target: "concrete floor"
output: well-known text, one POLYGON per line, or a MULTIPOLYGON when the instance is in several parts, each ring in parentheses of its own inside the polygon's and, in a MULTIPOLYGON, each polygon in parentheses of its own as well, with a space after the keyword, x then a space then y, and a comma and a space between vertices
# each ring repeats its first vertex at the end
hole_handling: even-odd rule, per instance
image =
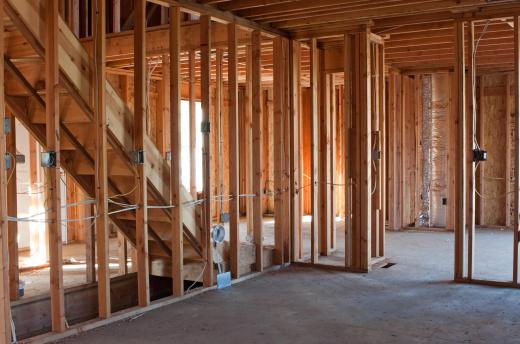
MULTIPOLYGON (((389 232, 387 236, 387 255, 395 265, 387 269, 380 269, 367 274, 356 274, 292 267, 240 283, 224 290, 211 291, 182 302, 147 313, 135 319, 117 323, 64 341, 68 343, 239 343, 336 343, 340 342, 359 343, 456 343, 460 342, 483 343, 518 343, 520 336, 520 290, 452 283, 453 247, 453 233, 389 232)), ((499 255, 490 265, 481 264, 481 273, 499 272, 506 277, 511 269, 505 265, 502 250, 510 244, 511 231, 483 231, 478 233, 483 243, 486 235, 495 242, 476 249, 491 258, 492 254, 499 255)))

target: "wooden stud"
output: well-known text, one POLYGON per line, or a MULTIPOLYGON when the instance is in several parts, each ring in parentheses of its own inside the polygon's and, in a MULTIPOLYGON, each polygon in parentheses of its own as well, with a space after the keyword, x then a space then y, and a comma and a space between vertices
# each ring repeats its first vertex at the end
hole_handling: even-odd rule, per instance
POLYGON ((240 191, 239 186, 239 168, 240 164, 239 155, 239 122, 238 99, 238 75, 237 66, 238 62, 237 53, 237 26, 233 22, 227 25, 228 35, 228 79, 229 105, 228 109, 229 161, 229 192, 230 196, 229 209, 230 250, 231 272, 233 278, 239 278, 240 231, 239 226, 240 225, 239 200, 240 191))
MULTIPOLYGON (((6 149, 11 158, 11 167, 8 171, 7 200, 8 216, 13 217, 17 217, 17 185, 16 154, 16 124, 14 116, 10 113, 5 116, 11 120, 10 133, 6 137, 6 149)), ((15 221, 9 221, 8 226, 9 261, 9 282, 10 298, 12 302, 18 299, 19 277, 18 239, 18 223, 15 221)))
POLYGON ((285 192, 283 192, 284 186, 284 147, 283 143, 284 137, 284 91, 284 65, 283 42, 281 37, 276 37, 273 41, 273 125, 272 127, 274 139, 274 190, 275 212, 275 231, 274 229, 275 242, 274 263, 280 265, 284 263, 284 241, 285 219, 286 217, 284 200, 285 192))
POLYGON ((455 195, 455 258, 454 279, 458 281, 462 280, 464 275, 464 257, 466 214, 466 115, 466 107, 465 60, 464 29, 464 22, 460 21, 456 23, 455 37, 456 45, 457 57, 455 69, 455 86, 454 107, 458 114, 457 145, 457 149, 455 183, 457 191, 455 195))
POLYGON ((298 41, 290 40, 290 104, 291 108, 290 115, 290 140, 291 162, 290 184, 291 186, 291 239, 292 246, 291 255, 291 261, 296 261, 300 258, 301 246, 302 212, 301 204, 302 200, 301 169, 300 170, 301 160, 300 152, 301 142, 300 107, 301 97, 300 90, 301 86, 300 45, 298 41))
POLYGON ((212 196, 211 165, 211 143, 210 122, 211 100, 210 92, 211 72, 211 17, 204 15, 200 17, 200 34, 201 62, 201 97, 203 137, 203 194, 204 196, 202 236, 203 258, 205 262, 205 267, 203 275, 203 283, 204 287, 210 287, 213 283, 213 267, 211 237, 210 239, 212 223, 212 196))
POLYGON ((262 201, 263 197, 262 184, 262 126, 261 87, 261 33, 258 29, 252 32, 252 68, 251 72, 252 96, 252 135, 253 181, 252 179, 253 192, 256 196, 253 200, 253 238, 255 245, 255 267, 256 271, 263 271, 263 220, 262 201))
POLYGON ((116 33, 121 31, 121 0, 112 0, 112 32, 116 33))
POLYGON ((514 16, 514 39, 515 59, 514 63, 515 67, 514 71, 515 91, 515 110, 516 114, 515 119, 515 140, 514 144, 515 168, 514 199, 515 209, 514 222, 513 267, 513 284, 518 285, 518 258, 519 254, 518 251, 520 215, 520 131, 520 61, 520 16, 514 16))
MULTIPOLYGON (((468 185, 468 199, 469 203, 467 208, 468 214, 468 234, 467 263, 467 275, 468 279, 472 279, 474 264, 475 240, 475 163, 472 154, 467 154, 467 165, 469 182, 468 185)), ((474 63, 473 57, 475 53, 475 23, 471 21, 469 24, 469 42, 468 59, 469 63, 468 68, 469 79, 470 85, 468 95, 469 99, 468 128, 468 134, 469 138, 467 147, 471 153, 476 147, 474 136, 476 135, 476 113, 474 92, 476 91, 476 67, 474 63)), ((506 118, 508 123, 510 114, 508 112, 506 118)))
POLYGON ((364 271, 368 271, 371 256, 372 208, 371 194, 372 190, 372 179, 371 124, 371 100, 372 96, 371 85, 371 65, 370 34, 368 30, 355 34, 354 51, 352 91, 353 109, 351 118, 352 128, 348 139, 352 141, 349 153, 351 155, 350 164, 352 183, 351 203, 352 213, 351 227, 352 235, 352 267, 364 271))
MULTIPOLYGON (((246 186, 247 194, 254 194, 253 185, 254 176, 253 173, 253 143, 252 120, 253 112, 252 101, 253 93, 252 88, 253 58, 252 45, 250 44, 246 46, 246 71, 245 94, 246 136, 246 162, 245 160, 246 168, 246 186)), ((254 229, 253 214, 254 213, 253 208, 254 198, 250 197, 246 197, 247 232, 249 236, 253 236, 254 229)))
POLYGON ((354 61, 353 57, 354 53, 354 36, 345 33, 344 38, 344 108, 343 112, 344 128, 344 147, 343 145, 344 156, 345 204, 345 267, 349 268, 353 266, 353 250, 352 215, 352 182, 351 163, 352 159, 351 152, 351 142, 353 107, 353 102, 354 61))
POLYGON ((318 197, 319 193, 318 176, 318 169, 319 165, 318 154, 319 145, 318 130, 318 67, 319 69, 317 43, 316 39, 311 39, 310 44, 310 93, 311 131, 311 210, 312 214, 311 231, 311 263, 317 263, 318 261, 319 250, 318 241, 319 230, 318 197))
MULTIPOLYGON (((8 238, 7 185, 7 175, 5 159, 0 159, 0 272, 0 340, 6 343, 11 343, 11 314, 9 284, 9 251, 8 238)), ((0 111, 2 122, 5 115, 5 103, 4 80, 4 68, 0 68, 0 111)), ((4 20, 0 21, 0 58, 3 62, 5 51, 5 41, 4 20)), ((0 130, 0 157, 4 157, 6 153, 6 135, 3 124, 0 130)), ((0 0, 0 18, 4 18, 4 0, 0 0)))
POLYGON ((385 255, 385 241, 386 219, 386 184, 387 180, 386 175, 387 171, 386 166, 386 98, 385 67, 385 58, 384 45, 378 43, 378 56, 376 57, 378 60, 378 68, 377 72, 378 76, 378 88, 379 92, 375 95, 379 99, 378 103, 379 125, 379 147, 380 153, 378 182, 379 190, 379 209, 378 238, 379 238, 377 248, 378 252, 377 256, 381 257, 385 255))
MULTIPOLYGON (((135 20, 134 39, 134 48, 135 52, 134 57, 135 70, 134 79, 134 151, 144 150, 147 106, 146 81, 147 76, 146 45, 146 0, 137 0, 135 3, 134 22, 135 20)), ((148 233, 147 192, 147 174, 148 166, 145 155, 144 163, 136 165, 137 172, 136 179, 137 186, 136 233, 137 266, 138 286, 138 303, 140 307, 144 307, 148 305, 150 301, 149 278, 148 233)))
POLYGON ((330 249, 335 250, 337 246, 336 233, 336 214, 337 210, 336 203, 336 183, 337 179, 336 166, 336 135, 337 126, 336 119, 337 114, 336 99, 335 74, 330 74, 329 78, 328 95, 329 106, 330 128, 329 154, 330 154, 329 160, 330 166, 330 207, 330 249))
POLYGON ((184 292, 183 265, 183 225, 181 213, 181 146, 181 92, 180 52, 181 36, 180 38, 181 15, 180 6, 172 6, 169 8, 170 26, 169 44, 170 50, 170 139, 171 154, 170 185, 170 193, 171 203, 174 207, 171 210, 171 230, 172 240, 171 244, 172 252, 172 272, 173 296, 182 296, 184 292))
POLYGON ((46 147, 48 151, 54 151, 56 155, 56 167, 44 169, 46 192, 46 204, 49 209, 46 227, 49 237, 50 284, 52 328, 53 332, 63 332, 65 328, 64 297, 62 258, 61 214, 60 189, 61 182, 60 173, 60 141, 59 90, 58 41, 58 22, 59 16, 57 0, 47 1, 46 14, 45 64, 46 96, 46 147))
POLYGON ((196 106, 195 83, 196 79, 195 72, 195 51, 190 49, 189 54, 189 130, 190 164, 190 193, 195 200, 197 197, 196 158, 197 153, 196 140, 196 106))
POLYGON ((330 77, 325 70, 325 63, 324 52, 321 48, 319 51, 319 83, 318 100, 320 108, 318 118, 318 189, 318 215, 319 249, 320 255, 326 256, 330 255, 331 240, 330 211, 330 165, 329 161, 330 155, 330 108, 329 95, 330 77))
POLYGON ((102 0, 97 0, 92 2, 94 7, 92 12, 96 17, 95 24, 93 30, 95 49, 94 59, 95 69, 95 98, 94 119, 96 130, 96 138, 95 145, 96 149, 95 170, 95 182, 97 211, 96 224, 96 238, 98 273, 98 309, 99 317, 103 319, 109 318, 111 314, 110 291, 109 250, 109 227, 108 206, 107 133, 106 102, 105 98, 106 80, 106 1, 102 0))

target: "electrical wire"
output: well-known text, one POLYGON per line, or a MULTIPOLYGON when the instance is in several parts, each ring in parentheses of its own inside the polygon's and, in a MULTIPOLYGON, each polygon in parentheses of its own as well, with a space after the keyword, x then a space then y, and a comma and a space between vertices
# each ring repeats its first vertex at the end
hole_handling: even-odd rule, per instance
POLYGON ((202 277, 207 265, 207 261, 205 261, 204 265, 201 272, 200 273, 196 280, 187 288, 186 293, 188 293, 195 285, 195 284, 200 282, 201 277, 202 277))

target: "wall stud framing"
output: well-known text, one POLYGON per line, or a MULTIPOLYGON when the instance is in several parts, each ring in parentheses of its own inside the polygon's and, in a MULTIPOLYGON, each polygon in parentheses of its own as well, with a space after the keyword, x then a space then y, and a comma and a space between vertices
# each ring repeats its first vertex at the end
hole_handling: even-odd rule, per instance
MULTIPOLYGON (((204 196, 202 236, 203 257, 205 266, 203 274, 203 284, 205 288, 213 285, 213 266, 211 241, 212 211, 211 156, 211 133, 208 131, 203 131, 203 194, 204 196)), ((211 16, 204 15, 200 17, 200 35, 201 63, 201 95, 202 119, 203 123, 210 123, 211 99, 210 93, 211 71, 211 16)))
POLYGON ((514 143, 515 157, 515 172, 514 195, 515 212, 514 217, 514 223, 513 268, 513 284, 518 287, 518 255, 519 257, 518 248, 519 244, 520 204, 520 125, 520 16, 514 16, 514 70, 515 92, 515 110, 516 114, 515 119, 515 139, 514 143))
POLYGON ((457 149, 455 183, 456 188, 455 201, 455 258, 454 277, 455 281, 461 281, 464 276, 464 248, 466 240, 465 225, 466 227, 466 126, 466 89, 465 66, 464 24, 463 20, 456 22, 455 38, 456 46, 455 86, 454 107, 457 112, 458 121, 457 136, 457 149))
POLYGON ((318 165, 319 167, 318 152, 319 145, 318 136, 318 59, 318 53, 317 42, 314 37, 310 42, 310 66, 311 118, 311 210, 312 214, 311 231, 311 263, 315 264, 318 263, 319 253, 318 237, 319 233, 318 198, 319 193, 318 176, 318 165))
POLYGON ((53 332, 63 332, 65 328, 64 297, 62 258, 61 214, 60 189, 61 182, 60 173, 60 142, 59 93, 58 38, 58 22, 59 16, 57 0, 47 1, 46 17, 45 62, 46 94, 46 140, 47 150, 56 152, 56 167, 44 169, 46 189, 45 197, 49 215, 46 227, 49 239, 50 285, 52 328, 53 332))
POLYGON ((98 268, 98 313, 100 318, 105 319, 109 317, 111 313, 110 292, 109 249, 108 193, 107 128, 105 92, 106 78, 106 1, 102 0, 95 0, 93 3, 93 12, 96 18, 94 27, 93 25, 95 50, 94 58, 95 70, 95 100, 94 118, 96 130, 96 137, 95 144, 96 148, 95 173, 97 216, 95 221, 96 231, 97 258, 98 268))
MULTIPOLYGON (((9 257, 7 207, 7 176, 5 159, 0 159, 0 340, 8 344, 11 340, 11 313, 9 295, 9 257)), ((0 68, 0 118, 5 118, 5 103, 4 80, 4 68, 0 68)), ((2 20, 0 24, 0 57, 2 61, 4 60, 5 48, 5 40, 4 21, 2 20)), ((6 136, 3 125, 0 129, 0 157, 6 156, 6 136)), ((0 17, 4 18, 4 0, 0 0, 0 17)))
POLYGON ((255 245, 255 267, 256 271, 263 271, 263 215, 262 202, 263 198, 262 183, 262 131, 261 76, 261 31, 257 30, 252 32, 252 68, 251 73, 252 101, 252 135, 253 181, 252 179, 253 193, 257 196, 253 198, 253 237, 255 245))
MULTIPOLYGON (((135 4, 134 19, 135 23, 134 36, 135 64, 134 89, 134 150, 136 151, 144 149, 147 104, 146 87, 147 62, 146 59, 146 0, 137 0, 135 4)), ((139 306, 144 307, 150 303, 149 276, 148 236, 147 191, 147 167, 146 156, 144 163, 136 166, 137 171, 136 180, 138 193, 136 215, 136 239, 137 261, 138 289, 138 302, 139 306)))
POLYGON ((171 204, 175 206, 171 210, 172 240, 171 244, 172 250, 172 272, 173 296, 182 296, 184 292, 183 267, 183 228, 181 206, 181 101, 181 83, 180 60, 180 50, 181 40, 180 36, 181 28, 181 12, 179 6, 171 6, 169 9, 170 25, 169 29, 170 69, 170 141, 171 152, 170 187, 170 194, 171 204))
POLYGON ((233 22, 227 25, 228 35, 228 79, 229 105, 228 109, 229 161, 229 189, 230 199, 229 208, 230 248, 231 272, 233 278, 239 278, 239 272, 240 233, 239 228, 240 223, 239 202, 240 186, 239 169, 240 165, 239 156, 239 122, 238 99, 238 72, 237 68, 238 64, 237 47, 237 26, 233 22))

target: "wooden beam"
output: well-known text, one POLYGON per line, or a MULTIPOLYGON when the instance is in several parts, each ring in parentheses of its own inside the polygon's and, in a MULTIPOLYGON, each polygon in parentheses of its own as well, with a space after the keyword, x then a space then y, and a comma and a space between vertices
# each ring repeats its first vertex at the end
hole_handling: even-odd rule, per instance
POLYGON ((93 34, 95 42, 94 56, 95 72, 94 78, 95 82, 94 89, 95 94, 94 115, 94 119, 96 131, 95 150, 95 181, 97 212, 96 223, 96 238, 98 273, 98 310, 100 318, 105 319, 111 316, 109 256, 109 233, 108 196, 107 127, 105 90, 106 80, 106 1, 102 0, 96 0, 92 2, 93 6, 92 12, 96 17, 93 28, 93 34))
MULTIPOLYGON (((134 81, 134 152, 144 151, 147 105, 146 82, 147 75, 146 46, 146 0, 137 0, 135 3, 134 22, 135 20, 134 39, 134 48, 135 52, 134 59, 135 70, 134 81)), ((148 167, 146 155, 145 155, 143 164, 136 165, 137 173, 136 178, 138 197, 136 204, 136 239, 137 261, 138 287, 138 306, 143 307, 148 306, 150 301, 149 278, 148 233, 147 194, 147 173, 148 167)))
POLYGON ((318 262, 319 248, 318 242, 319 228, 319 219, 318 214, 319 210, 318 205, 318 195, 319 190, 318 179, 318 171, 319 163, 318 156, 319 142, 318 131, 319 127, 318 116, 318 69, 319 67, 317 42, 316 39, 311 39, 310 44, 310 95, 311 131, 311 214, 312 218, 311 227, 311 262, 314 264, 318 262))
POLYGON ((60 189, 60 131, 59 98, 58 33, 58 24, 59 16, 57 0, 47 1, 46 13, 45 58, 46 116, 46 140, 47 150, 56 153, 56 167, 44 168, 46 191, 45 195, 48 214, 46 229, 48 231, 49 239, 50 283, 52 326, 53 332, 63 332, 65 328, 64 297, 62 258, 61 214, 60 189))
POLYGON ((514 79, 515 83, 515 109, 516 113, 515 120, 515 139, 514 143, 515 169, 514 198, 515 209, 514 220, 514 233, 513 280, 514 285, 518 285, 518 258, 519 254, 518 251, 520 215, 520 129, 519 131, 520 125, 520 16, 514 16, 514 33, 515 61, 514 79))
POLYGON ((239 224, 240 226, 239 199, 240 190, 239 187, 239 169, 240 165, 239 156, 239 122, 238 99, 238 75, 237 66, 238 62, 237 55, 237 26, 232 23, 227 25, 228 35, 228 81, 229 103, 228 112, 229 158, 229 192, 230 196, 229 211, 230 221, 229 219, 230 241, 230 250, 231 272, 233 278, 239 278, 239 273, 240 233, 239 224))
MULTIPOLYGON (((5 159, 0 159, 0 337, 1 341, 7 343, 11 342, 11 313, 9 285, 9 250, 8 239, 7 184, 8 186, 5 159)), ((0 68, 0 117, 2 121, 5 116, 4 70, 4 68, 0 68)), ((0 22, 0 61, 4 61, 5 47, 5 42, 4 19, 0 22)), ((3 124, 0 130, 0 157, 4 157, 6 153, 6 135, 3 124)), ((0 17, 4 18, 4 0, 0 0, 0 17)))
POLYGON ((301 196, 302 190, 301 157, 300 153, 301 141, 300 107, 301 97, 301 75, 300 42, 291 39, 289 56, 290 58, 290 104, 291 108, 290 119, 290 140, 291 162, 290 185, 291 183, 291 241, 292 245, 291 256, 291 261, 295 261, 301 258, 301 239, 302 217, 301 196))
POLYGON ((465 67, 464 22, 459 21, 455 23, 456 56, 455 75, 455 93, 453 98, 454 104, 454 108, 457 112, 458 123, 457 134, 456 170, 455 179, 456 192, 454 205, 455 207, 455 241, 454 272, 454 279, 458 281, 462 280, 464 276, 464 256, 466 216, 466 116, 466 100, 465 67))
POLYGON ((169 10, 170 24, 170 103, 170 134, 171 158, 170 181, 171 203, 174 207, 171 209, 172 243, 171 241, 172 255, 172 272, 173 296, 182 296, 184 292, 183 267, 183 228, 181 212, 181 104, 181 86, 180 63, 180 30, 181 16, 180 7, 176 6, 171 6, 169 10))
POLYGON ((211 237, 210 238, 212 223, 212 196, 211 165, 211 143, 210 122, 211 100, 210 90, 211 78, 211 17, 204 15, 200 17, 200 38, 201 60, 201 91, 202 123, 203 147, 202 151, 203 157, 203 193, 205 202, 203 208, 202 244, 203 250, 203 258, 205 262, 205 268, 203 274, 203 283, 204 287, 209 287, 213 285, 213 267, 211 237))
POLYGON ((258 272, 263 271, 263 219, 262 202, 263 198, 262 181, 262 120, 261 93, 261 79, 262 75, 261 70, 261 32, 258 30, 254 30, 251 38, 252 54, 251 76, 252 98, 252 166, 253 175, 252 186, 252 191, 256 196, 253 200, 253 238, 255 245, 255 267, 258 272))
MULTIPOLYGON (((11 158, 11 167, 8 171, 7 199, 8 201, 8 216, 13 217, 17 217, 17 181, 16 158, 16 126, 15 117, 10 113, 5 116, 10 119, 11 123, 10 128, 10 133, 6 137, 6 149, 11 158)), ((19 279, 18 237, 18 223, 15 221, 10 221, 8 227, 9 259, 9 282, 10 298, 12 302, 18 299, 19 279)))

